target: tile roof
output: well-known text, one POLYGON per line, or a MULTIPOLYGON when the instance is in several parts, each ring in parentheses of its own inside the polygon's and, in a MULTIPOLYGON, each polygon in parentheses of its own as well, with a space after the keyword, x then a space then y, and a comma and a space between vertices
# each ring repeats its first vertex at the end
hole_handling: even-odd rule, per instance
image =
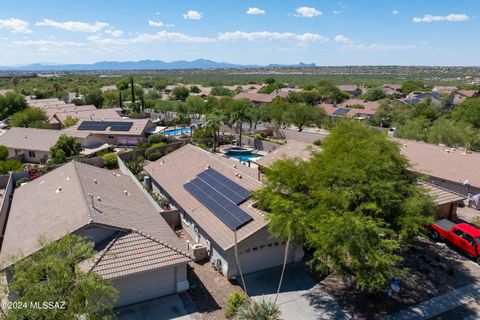
POLYGON ((186 246, 174 233, 156 209, 148 200, 143 192, 128 175, 114 174, 110 171, 78 162, 72 161, 29 183, 16 190, 11 207, 10 214, 0 255, 2 263, 8 263, 8 258, 16 254, 27 256, 42 248, 37 240, 42 236, 51 241, 55 241, 68 234, 89 226, 96 226, 140 234, 157 243, 162 247, 175 248, 173 254, 186 250, 186 246))
POLYGON ((253 92, 241 92, 233 97, 236 99, 247 99, 253 102, 262 103, 270 103, 279 95, 275 93, 265 94, 253 92))
MULTIPOLYGON (((256 179, 258 173, 256 169, 250 168, 222 155, 213 154, 192 145, 186 145, 181 148, 154 162, 150 162, 145 168, 146 172, 170 195, 179 206, 189 214, 196 223, 223 249, 227 250, 234 245, 234 232, 186 190, 183 185, 194 178, 209 166, 248 190, 253 191, 261 187, 261 182, 256 179), (235 173, 241 173, 242 179, 237 178, 235 173)), ((254 219, 237 230, 237 236, 239 242, 265 227, 267 223, 262 213, 252 207, 254 200, 248 200, 239 206, 254 219)))
POLYGON ((476 187, 480 187, 480 153, 474 152, 465 153, 463 149, 457 149, 410 140, 395 139, 400 145, 400 150, 403 155, 409 159, 412 169, 418 172, 428 175, 458 183, 463 183, 468 180, 470 185, 476 187))
POLYGON ((348 99, 336 105, 325 103, 323 103, 319 106, 324 109, 328 115, 332 116, 336 116, 339 109, 344 108, 348 109, 348 112, 342 114, 342 115, 350 118, 354 118, 358 115, 367 115, 371 116, 375 115, 376 111, 380 104, 376 101, 366 101, 362 99, 348 99), (351 108, 352 105, 361 105, 365 107, 363 109, 351 108))
POLYGON ((110 135, 133 136, 139 136, 143 135, 146 129, 151 126, 154 126, 152 122, 148 119, 124 119, 114 118, 112 119, 106 118, 97 121, 103 121, 126 122, 132 122, 133 124, 129 131, 111 131, 109 127, 106 131, 84 130, 78 130, 78 128, 82 122, 87 120, 80 121, 75 125, 62 130, 61 131, 72 136, 80 138, 84 138, 92 134, 101 135, 110 135))
POLYGON ((429 183, 424 181, 419 181, 419 185, 426 190, 429 195, 432 196, 437 206, 462 201, 466 199, 464 196, 429 183))
POLYGON ((63 123, 68 116, 81 120, 93 120, 116 119, 123 119, 119 113, 121 110, 121 108, 114 108, 98 109, 96 108, 91 110, 68 110, 61 112, 57 112, 53 115, 58 121, 63 123))
POLYGON ((302 160, 308 160, 312 156, 312 152, 320 149, 316 146, 311 144, 293 140, 289 140, 286 144, 280 146, 273 151, 264 156, 256 161, 257 164, 264 167, 268 167, 272 165, 276 161, 281 159, 290 158, 298 158, 302 160))
POLYGON ((57 142, 59 138, 62 134, 62 132, 57 130, 41 129, 27 128, 13 127, 0 136, 0 145, 4 145, 9 148, 13 149, 26 150, 45 151, 49 151, 52 146, 57 142))
POLYGON ((83 270, 97 273, 105 279, 117 278, 131 274, 152 270, 184 262, 188 262, 192 260, 181 251, 162 242, 156 240, 147 235, 136 232, 128 232, 118 231, 110 242, 108 242, 104 248, 96 254, 92 261, 85 261, 82 265, 83 270))
POLYGON ((463 96, 469 98, 474 97, 479 94, 477 93, 480 91, 474 90, 456 90, 455 93, 457 93, 463 96))

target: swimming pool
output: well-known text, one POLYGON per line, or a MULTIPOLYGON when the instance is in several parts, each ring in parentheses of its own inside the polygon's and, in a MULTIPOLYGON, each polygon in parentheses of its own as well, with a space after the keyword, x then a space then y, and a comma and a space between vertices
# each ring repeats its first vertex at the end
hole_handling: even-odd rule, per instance
POLYGON ((247 163, 250 159, 250 161, 254 161, 258 159, 263 157, 264 156, 250 151, 246 152, 243 150, 240 152, 236 152, 233 148, 226 152, 225 155, 227 157, 237 159, 243 163, 247 163))
POLYGON ((161 134, 168 136, 177 135, 185 134, 189 134, 191 131, 191 129, 187 127, 179 129, 174 129, 161 132, 161 134))

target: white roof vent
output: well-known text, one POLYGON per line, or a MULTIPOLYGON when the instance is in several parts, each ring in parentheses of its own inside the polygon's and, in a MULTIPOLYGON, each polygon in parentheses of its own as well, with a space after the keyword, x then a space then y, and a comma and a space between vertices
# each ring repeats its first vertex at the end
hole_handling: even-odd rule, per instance
POLYGON ((62 191, 62 187, 58 187, 56 191, 56 193, 60 193, 62 191))
POLYGON ((124 194, 126 195, 130 195, 128 191, 126 190, 124 190, 124 194))
POLYGON ((101 197, 97 197, 97 199, 96 197, 97 201, 101 202, 102 201, 101 197))
POLYGON ((210 164, 208 164, 204 167, 207 169, 211 168, 210 167, 210 164))
POLYGON ((96 179, 94 179, 94 183, 97 184, 98 184, 98 180, 96 179))
POLYGON ((71 177, 69 176, 68 175, 66 179, 67 181, 71 180, 71 177))
POLYGON ((46 181, 41 181, 40 184, 44 184, 45 182, 46 181))

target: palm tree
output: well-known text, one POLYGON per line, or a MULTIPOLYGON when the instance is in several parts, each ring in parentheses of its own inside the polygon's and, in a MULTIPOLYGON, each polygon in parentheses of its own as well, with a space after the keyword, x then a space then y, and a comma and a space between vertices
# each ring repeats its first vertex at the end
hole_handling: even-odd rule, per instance
POLYGON ((222 123, 223 113, 218 109, 213 109, 211 112, 206 115, 206 128, 213 131, 213 152, 216 152, 217 142, 216 136, 218 131, 218 139, 219 137, 219 133, 220 127, 222 123))
POLYGON ((130 79, 131 92, 132 96, 132 103, 135 103, 135 96, 134 79, 133 77, 131 78, 130 79))
POLYGON ((58 83, 59 82, 54 82, 53 87, 55 94, 56 97, 58 97, 58 92, 59 94, 60 87, 58 83))
POLYGON ((248 120, 251 115, 250 109, 252 108, 251 103, 250 101, 246 99, 241 99, 243 100, 234 100, 232 114, 231 112, 232 122, 237 124, 237 128, 239 133, 239 140, 237 144, 240 146, 242 142, 243 122, 248 120))
POLYGON ((237 320, 279 320, 280 318, 281 312, 276 304, 271 301, 266 300, 262 299, 259 303, 252 300, 250 300, 238 309, 237 314, 237 320))

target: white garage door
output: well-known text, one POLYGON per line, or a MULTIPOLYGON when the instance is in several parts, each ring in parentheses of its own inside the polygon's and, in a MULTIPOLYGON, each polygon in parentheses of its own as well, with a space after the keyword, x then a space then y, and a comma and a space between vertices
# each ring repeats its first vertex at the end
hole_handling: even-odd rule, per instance
POLYGON ((119 293, 119 300, 116 305, 118 307, 133 304, 163 296, 176 293, 176 281, 175 268, 164 268, 166 269, 161 269, 151 272, 142 273, 138 275, 118 279, 113 282, 119 293))
POLYGON ((242 272, 246 274, 266 269, 283 264, 284 254, 284 246, 277 246, 267 247, 267 246, 261 249, 257 249, 256 251, 244 252, 239 256, 242 272))

